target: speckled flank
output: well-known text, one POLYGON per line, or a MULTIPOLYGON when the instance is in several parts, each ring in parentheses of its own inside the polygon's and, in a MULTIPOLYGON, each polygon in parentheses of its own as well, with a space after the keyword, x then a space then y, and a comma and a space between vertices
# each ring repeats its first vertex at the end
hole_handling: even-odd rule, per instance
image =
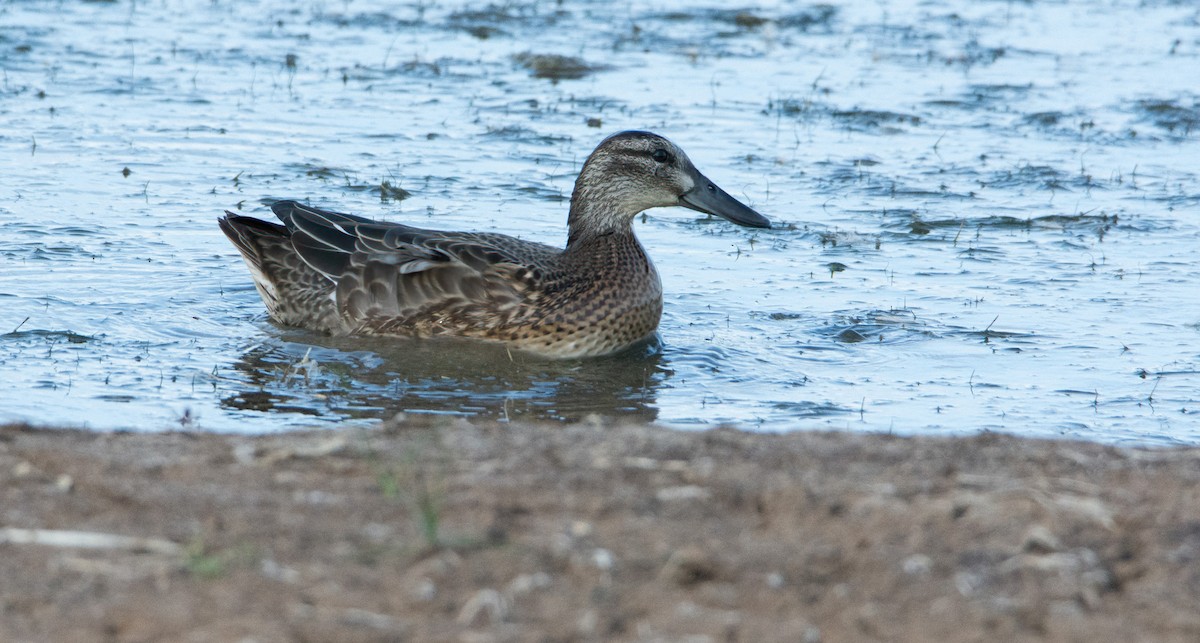
POLYGON ((624 132, 605 139, 584 164, 572 197, 567 248, 561 249, 497 234, 432 231, 370 220, 283 201, 271 207, 284 225, 232 214, 220 220, 222 229, 241 252, 272 317, 280 323, 336 334, 368 334, 424 337, 459 336, 502 342, 517 349, 560 359, 613 354, 654 334, 662 313, 662 289, 658 274, 632 230, 632 217, 650 207, 680 205, 722 216, 743 225, 767 227, 767 220, 731 198, 698 172, 681 150, 665 138, 645 132, 624 132))

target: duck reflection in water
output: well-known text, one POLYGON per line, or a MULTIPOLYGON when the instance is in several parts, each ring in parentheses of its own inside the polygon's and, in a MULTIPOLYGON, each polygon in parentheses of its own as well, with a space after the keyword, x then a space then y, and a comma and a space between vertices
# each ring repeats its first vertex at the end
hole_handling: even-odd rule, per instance
POLYGON ((389 418, 399 412, 459 415, 500 420, 579 421, 593 414, 636 422, 651 422, 657 419, 657 391, 671 376, 654 339, 617 356, 580 362, 547 360, 508 351, 505 346, 451 339, 420 340, 408 338, 334 337, 292 328, 281 338, 254 345, 233 366, 239 373, 235 392, 221 399, 225 408, 348 418, 389 418))

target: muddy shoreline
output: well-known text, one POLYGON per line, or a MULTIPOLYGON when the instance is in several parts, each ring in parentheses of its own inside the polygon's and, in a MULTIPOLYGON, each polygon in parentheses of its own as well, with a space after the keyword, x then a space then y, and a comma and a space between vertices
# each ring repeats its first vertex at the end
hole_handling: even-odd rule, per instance
POLYGON ((963 438, 912 438, 836 433, 761 434, 722 429, 696 433, 596 422, 573 425, 476 424, 417 417, 388 422, 373 430, 310 432, 256 437, 184 433, 98 433, 11 425, 0 428, 0 483, 4 490, 0 564, 0 638, 10 641, 59 640, 463 640, 964 641, 981 640, 1196 640, 1200 635, 1200 449, 1129 449, 992 435, 963 438))

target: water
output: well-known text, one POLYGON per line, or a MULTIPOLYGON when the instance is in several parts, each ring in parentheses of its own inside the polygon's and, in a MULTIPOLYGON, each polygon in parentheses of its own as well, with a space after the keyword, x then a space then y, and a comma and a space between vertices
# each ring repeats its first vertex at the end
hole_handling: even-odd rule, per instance
POLYGON ((728 423, 759 430, 832 429, 942 434, 996 431, 1136 444, 1200 443, 1200 268, 1197 260, 1200 148, 1200 9, 1187 2, 1109 1, 792 3, 672 3, 668 9, 587 1, 417 4, 245 0, 234 2, 0 2, 0 419, 109 428, 262 432, 419 412, 517 419, 577 419, 593 412, 689 428, 728 423), (659 130, 683 146, 702 171, 776 222, 773 231, 747 230, 678 209, 650 211, 635 227, 662 275, 667 298, 659 349, 600 360, 553 363, 460 343, 326 338, 270 324, 241 261, 214 224, 222 209, 269 216, 264 204, 282 197, 425 227, 505 232, 550 243, 565 242, 566 199, 581 161, 605 134, 632 127, 659 130))

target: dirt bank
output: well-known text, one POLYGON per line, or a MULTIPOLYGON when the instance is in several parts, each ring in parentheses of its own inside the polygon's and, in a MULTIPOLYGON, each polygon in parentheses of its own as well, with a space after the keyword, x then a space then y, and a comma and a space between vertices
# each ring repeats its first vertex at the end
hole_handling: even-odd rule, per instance
POLYGON ((799 641, 1200 640, 1200 449, 1128 450, 1083 443, 1036 441, 996 435, 950 439, 816 433, 765 435, 726 430, 691 433, 641 426, 484 425, 409 418, 372 430, 290 434, 255 438, 201 434, 109 434, 0 426, 0 639, 7 641, 86 640, 424 641, 625 640, 799 641))

